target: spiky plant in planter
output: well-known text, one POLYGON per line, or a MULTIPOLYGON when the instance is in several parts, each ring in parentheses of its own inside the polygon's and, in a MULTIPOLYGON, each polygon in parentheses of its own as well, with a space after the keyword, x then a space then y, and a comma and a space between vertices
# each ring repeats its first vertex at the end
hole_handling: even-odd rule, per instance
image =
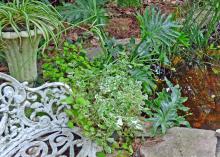
POLYGON ((0 3, 0 36, 1 44, 3 44, 3 51, 5 55, 8 65, 10 74, 14 77, 20 81, 26 81, 33 82, 37 77, 37 56, 38 46, 41 38, 43 37, 45 42, 46 43, 52 39, 56 42, 57 38, 56 34, 53 32, 58 32, 62 24, 60 21, 60 16, 57 12, 52 6, 48 5, 36 0, 14 0, 13 2, 7 3, 0 3))

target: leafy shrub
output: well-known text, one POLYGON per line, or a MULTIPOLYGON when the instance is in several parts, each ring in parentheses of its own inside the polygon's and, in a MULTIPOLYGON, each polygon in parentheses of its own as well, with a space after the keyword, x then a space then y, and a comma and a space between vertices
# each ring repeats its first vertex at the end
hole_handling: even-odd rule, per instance
POLYGON ((63 53, 56 56, 52 59, 47 59, 48 64, 44 64, 44 77, 53 81, 57 81, 57 80, 65 82, 72 86, 74 93, 73 98, 68 98, 66 101, 72 105, 72 109, 67 111, 67 114, 72 118, 68 125, 71 126, 77 125, 84 129, 84 135, 94 140, 99 144, 104 147, 105 151, 109 153, 112 151, 110 146, 119 148, 120 147, 117 143, 118 137, 122 138, 125 143, 130 142, 129 139, 134 136, 135 132, 144 128, 140 119, 139 120, 144 104, 145 97, 142 92, 142 82, 135 80, 125 68, 128 66, 121 62, 107 65, 100 65, 98 60, 90 63, 89 61, 80 48, 75 45, 69 45, 67 43, 63 53))
POLYGON ((171 128, 177 126, 185 126, 190 127, 190 124, 186 121, 184 116, 180 116, 179 117, 178 112, 182 111, 183 112, 187 112, 189 109, 182 104, 187 101, 187 98, 183 97, 181 97, 181 93, 180 89, 178 85, 174 86, 167 80, 166 81, 168 86, 171 93, 170 95, 169 91, 166 91, 165 88, 162 92, 158 93, 158 94, 157 98, 147 102, 147 107, 148 105, 149 109, 146 114, 150 115, 150 118, 146 120, 153 123, 153 134, 157 133, 159 129, 164 135, 168 128, 171 128))
MULTIPOLYGON (((156 121, 162 107, 157 99, 155 101, 148 98, 154 93, 156 87, 154 77, 149 66, 145 65, 141 61, 137 62, 130 61, 129 55, 123 47, 118 49, 117 45, 109 44, 107 59, 101 56, 92 61, 88 60, 85 50, 79 45, 72 45, 65 43, 64 51, 56 54, 53 58, 49 57, 44 61, 46 62, 43 66, 43 72, 45 80, 65 82, 71 86, 73 90, 73 96, 66 99, 65 101, 73 107, 65 112, 70 116, 69 127, 73 127, 76 125, 82 128, 85 136, 95 141, 104 148, 104 152, 111 153, 115 148, 124 149, 132 153, 132 148, 131 143, 137 132, 142 132, 145 128, 143 120, 142 113, 146 113, 152 118, 148 121, 156 121), (110 45, 113 46, 110 53, 110 45), (118 50, 116 54, 115 48, 118 50)), ((175 113, 174 117, 180 122, 181 118, 177 114, 177 110, 180 110, 183 101, 180 96, 180 91, 175 88, 169 87, 174 91, 171 95, 167 92, 163 91, 162 97, 159 102, 168 101, 170 110, 172 110, 172 115, 175 113)), ((172 119, 168 119, 159 124, 156 128, 156 130, 161 126, 166 128, 177 125, 177 122, 172 119)))
MULTIPOLYGON (((118 76, 101 76, 99 81, 96 86, 96 90, 97 90, 91 98, 95 100, 91 101, 87 101, 82 98, 76 98, 76 101, 72 105, 72 110, 67 111, 68 115, 73 117, 71 122, 83 128, 84 132, 84 135, 95 141, 100 145, 104 147, 105 152, 110 153, 112 152, 112 148, 110 146, 117 148, 119 148, 118 141, 119 143, 119 138, 123 138, 123 143, 130 143, 129 139, 133 137, 135 133, 139 130, 143 130, 144 128, 140 119, 140 115, 144 104, 144 97, 141 90, 141 82, 137 82, 131 78, 124 76, 116 75, 118 76), (81 100, 81 102, 86 102, 83 104, 78 102, 81 100)), ((94 83, 91 80, 90 84, 94 83)))
POLYGON ((176 29, 180 27, 180 25, 172 19, 172 15, 165 16, 167 15, 163 14, 162 14, 160 10, 157 12, 153 7, 151 8, 147 8, 145 11, 144 15, 142 17, 140 14, 137 16, 138 22, 139 20, 141 30, 141 34, 142 40, 146 40, 151 41, 155 44, 154 47, 157 44, 161 45, 162 44, 169 46, 176 42, 176 38, 178 38, 180 34, 176 29))
POLYGON ((51 58, 49 57, 44 59, 45 64, 43 64, 43 76, 45 79, 49 79, 51 81, 57 81, 64 82, 70 85, 72 84, 76 84, 73 82, 71 82, 71 78, 68 77, 71 76, 76 73, 76 69, 78 68, 79 70, 88 68, 89 69, 91 65, 87 57, 85 57, 86 53, 81 44, 71 45, 65 42, 63 52, 61 53, 57 52, 57 54, 55 54, 53 58, 51 58))
POLYGON ((101 7, 105 1, 101 0, 77 0, 73 3, 63 3, 63 6, 61 6, 57 7, 58 11, 59 11, 66 21, 73 23, 81 22, 85 20, 89 23, 104 24, 105 24, 107 19, 106 14, 106 10, 101 7))
POLYGON ((118 44, 115 40, 115 39, 108 40, 106 43, 107 54, 105 59, 103 60, 103 64, 107 64, 113 62, 115 62, 115 60, 119 60, 124 63, 128 67, 124 67, 134 79, 142 82, 142 88, 143 92, 149 95, 152 95, 153 93, 157 88, 155 80, 155 76, 150 67, 152 65, 148 64, 148 62, 147 60, 143 60, 139 59, 136 60, 132 59, 132 53, 131 53, 136 47, 135 41, 132 37, 128 44, 118 44))

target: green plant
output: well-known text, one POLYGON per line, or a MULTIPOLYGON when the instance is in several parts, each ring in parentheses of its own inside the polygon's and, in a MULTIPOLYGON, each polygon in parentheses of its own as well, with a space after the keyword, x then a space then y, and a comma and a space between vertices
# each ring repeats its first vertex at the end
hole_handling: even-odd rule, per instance
POLYGON ((191 41, 194 45, 194 49, 195 48, 203 49, 207 47, 209 38, 216 28, 217 25, 220 19, 220 15, 218 6, 215 6, 218 2, 214 0, 215 1, 207 2, 203 2, 202 4, 198 2, 192 3, 188 15, 186 18, 185 22, 183 24, 183 31, 187 33, 190 33, 190 37, 189 35, 191 41), (217 8, 217 12, 216 10, 217 8))
POLYGON ((5 57, 3 53, 3 52, 0 51, 0 63, 4 63, 5 61, 5 57))
POLYGON ((97 24, 105 24, 107 19, 106 12, 101 6, 106 2, 102 0, 76 0, 75 3, 63 3, 63 6, 57 7, 57 8, 61 14, 64 18, 66 20, 69 22, 74 23, 82 21, 86 19, 91 19, 86 21, 88 22, 86 23, 97 24))
POLYGON ((158 129, 162 129, 163 134, 167 128, 180 125, 188 125, 183 116, 179 116, 177 112, 182 110, 184 111, 189 110, 181 104, 187 99, 181 97, 180 91, 178 86, 172 86, 170 82, 166 81, 172 93, 163 90, 155 100, 153 96, 156 89, 155 77, 150 67, 144 64, 141 60, 133 61, 130 60, 131 53, 126 52, 133 48, 133 42, 127 45, 115 45, 113 41, 107 44, 107 55, 100 56, 91 61, 87 57, 85 51, 80 44, 73 45, 66 43, 65 44, 63 52, 59 52, 51 58, 50 56, 44 60, 43 71, 43 75, 45 80, 65 82, 71 86, 73 91, 73 95, 65 100, 68 104, 71 104, 71 109, 65 111, 70 118, 68 123, 69 127, 78 126, 82 128, 85 136, 95 141, 104 148, 105 153, 111 153, 115 149, 123 149, 131 153, 133 152, 131 144, 134 137, 145 129, 142 114, 146 113, 150 118, 146 120, 153 122, 154 132, 156 133, 158 129))
POLYGON ((44 58, 43 71, 43 75, 44 79, 48 79, 51 81, 57 81, 64 82, 70 85, 71 86, 76 86, 77 82, 76 82, 78 78, 74 79, 73 78, 73 74, 77 77, 81 77, 81 79, 86 79, 87 81, 87 74, 92 77, 92 73, 88 73, 97 67, 93 66, 94 63, 90 62, 87 56, 87 52, 83 49, 82 45, 78 43, 76 44, 70 44, 66 42, 65 41, 63 51, 61 52, 58 51, 52 58, 48 57, 44 58))
POLYGON ((150 110, 146 110, 146 113, 151 117, 145 120, 153 123, 153 134, 159 133, 158 132, 158 130, 162 131, 163 134, 165 134, 167 129, 172 127, 179 126, 185 126, 190 127, 190 124, 185 120, 185 116, 181 116, 177 114, 180 112, 186 112, 190 110, 182 104, 187 101, 187 97, 181 97, 181 92, 178 85, 174 86, 171 83, 171 82, 166 79, 166 82, 168 86, 168 91, 164 89, 163 90, 162 92, 158 93, 158 97, 146 103, 150 110))
POLYGON ((180 34, 177 30, 177 28, 180 28, 180 26, 177 22, 172 19, 172 15, 165 16, 167 15, 163 14, 162 14, 160 10, 157 13, 154 7, 151 8, 146 8, 145 12, 143 16, 139 14, 138 16, 137 14, 137 18, 140 24, 142 41, 143 40, 150 41, 154 46, 158 46, 156 44, 162 45, 163 44, 167 46, 171 46, 174 42, 175 43, 180 34))
MULTIPOLYGON (((100 76, 99 81, 96 86, 96 92, 93 88, 94 95, 91 97, 94 101, 87 101, 81 97, 76 99, 72 104, 73 109, 67 111, 67 114, 73 118, 70 122, 83 128, 85 135, 95 141, 104 148, 105 152, 112 153, 112 148, 120 148, 119 142, 127 143, 131 142, 131 138, 134 137, 135 132, 145 129, 140 119, 139 120, 144 101, 144 97, 141 90, 141 82, 137 82, 131 78, 124 76, 116 75, 118 76, 100 76), (118 139, 122 139, 121 141, 118 139)), ((129 151, 131 151, 131 148, 125 148, 129 151)), ((91 87, 87 89, 91 90, 91 87)))
POLYGON ((5 3, 0 3, 0 36, 2 39, 2 33, 5 32, 16 32, 21 38, 20 33, 22 31, 27 31, 30 38, 32 35, 32 29, 36 32, 39 30, 43 36, 46 41, 50 41, 52 37, 56 43, 56 36, 53 30, 60 31, 60 26, 62 26, 62 24, 60 21, 60 16, 56 10, 50 5, 47 5, 39 1, 33 0, 25 0, 21 1, 17 0, 13 0, 13 2, 5 3))
POLYGON ((197 57, 195 53, 196 52, 200 51, 201 50, 205 53, 201 55, 204 55, 209 46, 209 40, 212 34, 216 29, 219 22, 220 16, 220 2, 217 0, 206 0, 202 1, 194 1, 187 3, 186 4, 188 8, 187 14, 185 15, 185 19, 182 24, 183 25, 182 30, 185 34, 189 37, 191 45, 185 50, 187 51, 194 52, 194 53, 188 54, 189 53, 186 54, 187 58, 192 60, 192 58, 197 57))
POLYGON ((56 10, 50 5, 47 5, 39 1, 35 0, 13 0, 13 2, 4 3, 0 3, 0 39, 3 51, 8 64, 10 74, 18 80, 32 82, 36 80, 38 75, 37 72, 37 55, 39 43, 43 35, 44 41, 44 46, 46 46, 52 39, 57 46, 58 37, 56 34, 62 26, 62 22, 60 20, 60 16, 56 10))
POLYGON ((132 73, 134 66, 136 71, 139 66, 131 64, 124 58, 117 59, 110 63, 106 64, 102 62, 102 58, 98 58, 91 62, 88 59, 85 52, 80 45, 72 45, 65 43, 64 51, 56 55, 52 58, 47 58, 43 67, 43 73, 46 80, 65 82, 71 86, 73 90, 73 97, 68 98, 66 101, 72 105, 72 109, 65 112, 71 117, 69 124, 70 128, 76 125, 83 128, 84 135, 96 141, 100 145, 104 147, 105 152, 111 152, 115 148, 122 148, 132 153, 131 142, 134 134, 144 128, 142 121, 140 117, 144 104, 144 100, 149 96, 142 94, 148 92, 142 92, 143 87, 141 79, 147 82, 147 78, 148 74, 142 76, 137 72, 132 73), (124 143, 121 145, 118 143, 124 143))
POLYGON ((106 43, 107 54, 105 54, 105 58, 103 60, 102 58, 103 64, 106 64, 120 60, 120 62, 124 62, 125 65, 127 65, 127 70, 129 73, 134 79, 142 82, 142 87, 143 92, 149 95, 152 95, 157 88, 155 80, 155 76, 150 67, 150 65, 146 64, 147 62, 146 60, 142 60, 140 59, 136 60, 132 60, 132 56, 131 52, 137 47, 135 39, 131 38, 131 40, 126 44, 118 44, 116 40, 115 39, 107 40, 106 43))
POLYGON ((117 0, 117 4, 121 7, 140 7, 141 5, 141 0, 117 0))
POLYGON ((155 77, 150 67, 151 66, 144 65, 140 65, 135 67, 130 71, 132 72, 130 72, 132 76, 134 79, 142 82, 142 86, 143 88, 142 87, 143 92, 149 94, 147 95, 152 95, 157 88, 156 81, 155 82, 155 77))
POLYGON ((166 53, 177 41, 181 33, 177 30, 181 27, 180 26, 177 22, 173 20, 172 15, 170 15, 166 16, 166 15, 161 13, 161 11, 156 12, 155 8, 151 7, 148 8, 147 7, 143 16, 139 14, 138 13, 137 18, 139 22, 141 30, 141 41, 134 51, 133 50, 133 55, 136 56, 143 57, 147 57, 148 61, 162 58, 163 60, 167 60, 166 53))

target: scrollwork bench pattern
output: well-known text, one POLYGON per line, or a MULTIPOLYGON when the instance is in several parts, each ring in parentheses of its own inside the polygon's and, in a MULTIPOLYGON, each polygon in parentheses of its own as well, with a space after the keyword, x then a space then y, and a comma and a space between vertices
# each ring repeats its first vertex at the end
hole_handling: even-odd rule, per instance
POLYGON ((47 83, 37 88, 30 88, 27 83, 21 83, 10 76, 0 72, 0 157, 95 157, 98 150, 98 147, 91 141, 83 137, 80 133, 81 132, 79 128, 69 129, 67 126, 68 118, 65 113, 64 110, 70 107, 62 101, 71 93, 71 89, 66 85, 62 83, 47 83))

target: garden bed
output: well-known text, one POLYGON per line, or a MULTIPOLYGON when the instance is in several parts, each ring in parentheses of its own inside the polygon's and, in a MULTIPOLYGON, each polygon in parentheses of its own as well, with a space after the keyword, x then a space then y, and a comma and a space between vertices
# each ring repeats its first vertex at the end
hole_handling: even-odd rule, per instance
MULTIPOLYGON (((57 39, 51 34, 53 41, 49 40, 46 35, 39 46, 44 53, 38 53, 38 79, 36 85, 48 82, 63 82, 69 85, 73 91, 73 95, 64 101, 71 106, 66 112, 70 120, 67 125, 71 128, 75 126, 82 128, 84 135, 103 147, 100 157, 104 154, 122 150, 129 155, 139 152, 141 143, 155 141, 160 144, 163 140, 159 134, 165 134, 168 129, 176 126, 183 127, 189 127, 189 123, 194 128, 213 130, 220 128, 220 77, 219 50, 220 36, 219 25, 220 17, 219 12, 215 10, 218 5, 209 6, 209 3, 187 3, 180 1, 163 2, 159 1, 145 1, 139 4, 137 0, 132 0, 133 4, 126 1, 118 3, 110 1, 106 2, 97 0, 76 0, 69 3, 61 4, 57 1, 55 5, 62 16, 61 30, 67 33, 59 33, 58 29, 51 33, 56 33, 62 37, 57 39), (213 6, 210 16, 214 15, 208 24, 202 13, 195 17, 200 9, 205 12, 213 6), (135 137, 143 136, 143 141, 135 141, 135 137), (200 16, 204 19, 195 19, 200 16)), ((0 58, 0 72, 9 73, 5 60, 0 58)))

